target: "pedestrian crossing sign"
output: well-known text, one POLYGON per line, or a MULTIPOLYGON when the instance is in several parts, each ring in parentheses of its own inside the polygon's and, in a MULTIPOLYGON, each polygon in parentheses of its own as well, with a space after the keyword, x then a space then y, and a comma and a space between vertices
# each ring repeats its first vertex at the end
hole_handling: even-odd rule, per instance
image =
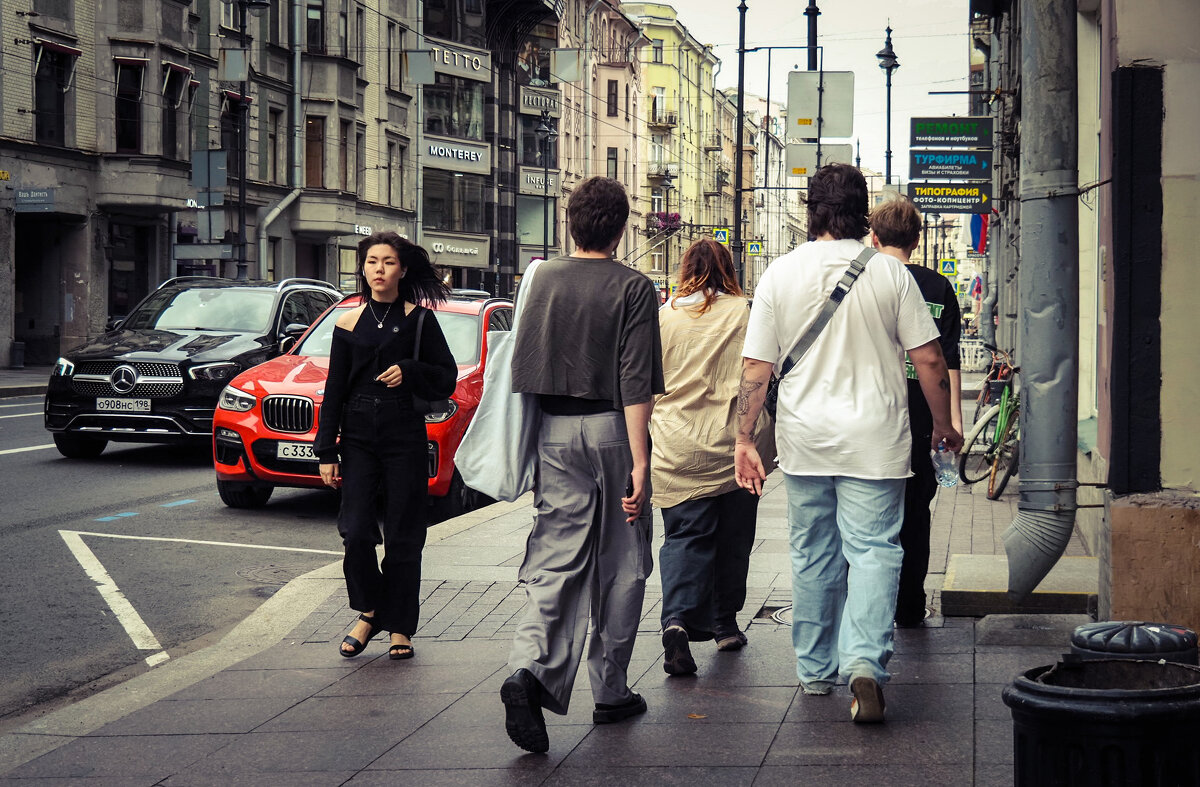
POLYGON ((715 228, 713 231, 713 236, 716 241, 724 245, 728 245, 729 239, 729 228, 715 228))
POLYGON ((947 258, 939 260, 940 273, 945 276, 954 276, 957 272, 957 259, 953 258, 947 258))
POLYGON ((753 255, 762 255, 762 241, 748 241, 747 248, 748 254, 753 255))

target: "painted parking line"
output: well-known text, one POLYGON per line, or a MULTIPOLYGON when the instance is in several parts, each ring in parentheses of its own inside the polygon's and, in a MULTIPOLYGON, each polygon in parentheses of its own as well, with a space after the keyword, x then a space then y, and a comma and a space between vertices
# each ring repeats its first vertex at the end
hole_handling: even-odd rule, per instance
POLYGON ((138 649, 156 651, 144 659, 147 665, 152 667, 170 658, 138 613, 117 586, 99 560, 81 539, 85 536, 129 540, 177 543, 210 546, 235 547, 249 549, 270 550, 342 556, 342 551, 280 546, 199 540, 179 538, 142 536, 81 531, 59 530, 60 535, 90 578, 95 581, 99 592, 138 649))
POLYGON ((185 499, 164 504, 162 503, 160 507, 168 508, 175 507, 197 502, 196 500, 192 499, 185 499))
POLYGON ((147 664, 153 666, 169 658, 156 638, 132 605, 117 586, 99 560, 83 541, 80 533, 71 531, 59 531, 67 546, 89 577, 96 583, 98 591, 133 642, 134 646, 140 651, 156 651, 146 659, 147 664))
POLYGON ((39 410, 35 412, 19 414, 0 415, 0 419, 4 419, 22 417, 27 417, 40 416, 44 414, 39 410))
POLYGON ((54 443, 27 447, 10 449, 0 450, 0 455, 3 455, 54 448, 54 443))
POLYGON ((139 514, 136 512, 123 512, 114 515, 95 519, 94 521, 99 521, 103 522, 114 521, 121 518, 133 517, 139 514))

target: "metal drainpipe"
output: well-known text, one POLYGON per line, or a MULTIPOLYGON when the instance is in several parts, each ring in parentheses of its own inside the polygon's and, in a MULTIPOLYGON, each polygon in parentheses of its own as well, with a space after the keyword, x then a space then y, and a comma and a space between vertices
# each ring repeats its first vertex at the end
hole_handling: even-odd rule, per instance
MULTIPOLYGON (((292 16, 293 20, 291 45, 294 76, 291 87, 291 126, 292 138, 291 161, 291 175, 292 191, 270 209, 260 223, 258 232, 259 258, 260 273, 264 273, 269 249, 268 227, 301 195, 303 188, 303 176, 301 156, 303 140, 303 125, 301 117, 302 106, 301 101, 302 51, 301 45, 302 21, 303 4, 302 0, 292 0, 292 16)), ((357 175, 362 178, 363 173, 357 175)))
POLYGON ((1076 509, 1076 486, 1079 304, 1077 126, 1077 72, 1076 3, 1072 0, 1021 0, 1021 81, 1023 116, 1020 156, 1021 260, 1019 271, 1020 312, 1019 335, 1023 370, 1018 515, 1003 536, 1009 564, 1009 596, 1019 600, 1031 593, 1061 557, 1073 533, 1076 509))

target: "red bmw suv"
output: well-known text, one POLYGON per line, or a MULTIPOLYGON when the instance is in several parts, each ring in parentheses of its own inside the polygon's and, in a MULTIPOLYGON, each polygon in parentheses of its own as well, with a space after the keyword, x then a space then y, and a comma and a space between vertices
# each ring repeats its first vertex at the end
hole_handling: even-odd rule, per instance
MULTIPOLYGON (((323 488, 312 448, 327 375, 334 324, 341 311, 361 304, 358 294, 344 299, 324 313, 287 353, 239 374, 222 390, 213 422, 214 460, 219 495, 226 505, 237 508, 260 507, 268 501, 275 486, 323 488)), ((448 411, 427 414, 429 493, 436 520, 449 518, 488 501, 466 486, 454 465, 454 455, 479 402, 487 356, 487 331, 511 329, 514 305, 509 300, 494 298, 484 291, 456 290, 447 301, 436 308, 436 317, 459 367, 458 380, 448 411)))

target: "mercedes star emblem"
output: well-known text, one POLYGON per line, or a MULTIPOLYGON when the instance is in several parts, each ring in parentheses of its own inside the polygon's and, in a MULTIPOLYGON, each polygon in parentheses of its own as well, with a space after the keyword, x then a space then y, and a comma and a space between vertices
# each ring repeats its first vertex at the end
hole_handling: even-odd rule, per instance
POLYGON ((139 376, 137 370, 133 367, 129 365, 121 365, 114 369, 109 376, 110 385, 115 392, 121 394, 126 394, 132 391, 137 385, 139 376))

